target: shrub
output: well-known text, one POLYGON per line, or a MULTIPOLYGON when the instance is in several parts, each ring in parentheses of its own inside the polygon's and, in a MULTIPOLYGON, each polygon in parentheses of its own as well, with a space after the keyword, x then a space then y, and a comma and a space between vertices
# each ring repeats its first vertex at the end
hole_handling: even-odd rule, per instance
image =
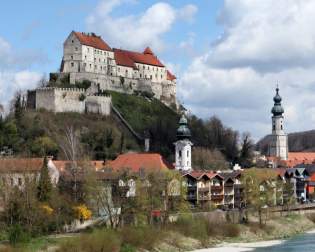
POLYGON ((120 250, 120 252, 136 252, 136 249, 132 246, 128 244, 123 244, 123 245, 120 250))
POLYGON ((204 218, 198 217, 199 218, 195 218, 188 216, 183 216, 185 217, 180 217, 176 223, 173 227, 175 230, 181 233, 186 236, 187 236, 201 240, 206 240, 208 236, 208 232, 210 231, 210 227, 206 226, 207 223, 204 218))
POLYGON ((309 213, 307 216, 307 218, 313 222, 314 224, 315 222, 315 213, 309 213))
POLYGON ((85 94, 80 94, 79 99, 79 101, 84 101, 86 98, 85 94))
POLYGON ((8 236, 10 243, 14 245, 18 243, 24 243, 29 241, 30 239, 30 234, 24 231, 20 225, 19 224, 15 224, 17 225, 14 225, 10 228, 9 229, 8 236))
POLYGON ((153 248, 156 242, 162 238, 162 234, 160 230, 156 229, 156 227, 144 226, 146 227, 124 227, 121 231, 122 242, 125 246, 129 246, 129 250, 132 247, 147 249, 149 250, 153 248))
POLYGON ((72 251, 81 252, 93 252, 97 251, 108 252, 120 252, 120 240, 116 232, 109 230, 97 230, 90 234, 85 234, 67 241, 61 244, 57 252, 74 252, 72 251))

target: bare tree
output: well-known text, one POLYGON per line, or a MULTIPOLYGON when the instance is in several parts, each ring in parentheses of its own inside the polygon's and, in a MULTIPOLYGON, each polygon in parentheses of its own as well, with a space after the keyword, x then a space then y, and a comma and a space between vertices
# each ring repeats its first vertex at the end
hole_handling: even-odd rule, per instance
POLYGON ((39 81, 38 80, 37 87, 40 88, 47 87, 48 83, 49 83, 47 79, 45 74, 44 73, 39 81))
POLYGON ((80 149, 79 132, 77 131, 73 125, 67 125, 65 128, 64 132, 64 136, 61 138, 59 138, 59 145, 62 150, 64 154, 66 159, 71 161, 71 166, 70 171, 74 181, 74 200, 76 201, 78 200, 77 196, 78 188, 78 173, 79 171, 77 162, 81 152, 80 149))

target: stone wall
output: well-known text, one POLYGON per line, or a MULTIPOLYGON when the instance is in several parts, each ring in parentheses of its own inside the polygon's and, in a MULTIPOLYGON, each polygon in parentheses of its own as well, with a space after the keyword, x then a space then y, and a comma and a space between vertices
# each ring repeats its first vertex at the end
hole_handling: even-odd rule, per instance
POLYGON ((72 88, 57 88, 49 87, 47 88, 42 88, 36 89, 36 109, 45 109, 56 113, 61 112, 74 112, 83 113, 88 112, 93 113, 97 113, 105 115, 110 115, 111 103, 111 96, 102 96, 88 95, 84 89, 72 88))

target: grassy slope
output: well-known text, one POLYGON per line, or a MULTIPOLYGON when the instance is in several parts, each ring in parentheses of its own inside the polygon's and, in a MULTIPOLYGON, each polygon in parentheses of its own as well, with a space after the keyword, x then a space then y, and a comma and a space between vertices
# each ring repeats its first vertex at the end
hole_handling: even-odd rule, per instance
POLYGON ((138 134, 143 135, 145 131, 149 132, 151 140, 150 143, 150 151, 161 153, 166 158, 172 161, 173 157, 174 147, 173 143, 176 141, 176 130, 178 126, 179 115, 168 107, 166 106, 158 100, 154 99, 150 100, 141 96, 129 95, 115 92, 111 92, 113 105, 114 105, 125 119, 133 128, 138 134))
POLYGON ((166 121, 173 120, 177 123, 177 114, 158 100, 154 99, 152 101, 141 96, 129 95, 115 92, 111 92, 113 104, 119 111, 132 127, 141 135, 145 129, 146 130, 158 123, 159 120, 162 119, 166 121))

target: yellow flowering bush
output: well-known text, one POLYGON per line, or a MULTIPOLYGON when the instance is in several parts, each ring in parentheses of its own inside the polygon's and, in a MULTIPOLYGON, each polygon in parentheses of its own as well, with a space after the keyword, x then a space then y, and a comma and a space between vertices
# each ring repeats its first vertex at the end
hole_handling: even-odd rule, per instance
POLYGON ((75 213, 76 218, 80 220, 87 220, 91 219, 92 215, 92 214, 91 210, 88 209, 86 205, 82 204, 82 205, 77 206, 73 208, 75 213))
POLYGON ((52 216, 53 210, 54 212, 53 208, 52 208, 48 205, 46 204, 41 205, 40 207, 45 213, 46 214, 50 216, 51 214, 52 216))

